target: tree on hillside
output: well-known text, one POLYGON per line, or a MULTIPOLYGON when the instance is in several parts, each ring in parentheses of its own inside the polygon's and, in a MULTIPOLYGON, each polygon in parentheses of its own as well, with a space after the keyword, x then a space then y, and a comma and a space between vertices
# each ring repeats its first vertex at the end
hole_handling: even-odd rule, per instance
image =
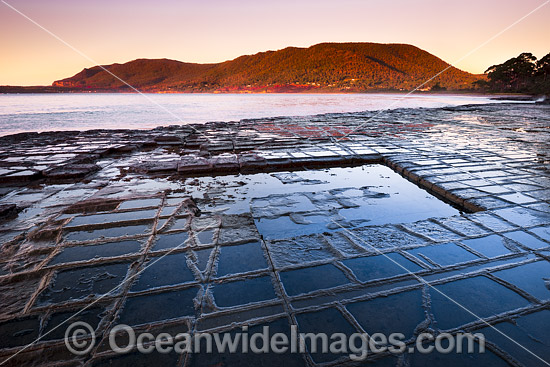
POLYGON ((542 75, 543 75, 545 79, 550 76, 550 53, 545 56, 539 60, 538 60, 536 64, 537 66, 537 74, 542 75))
POLYGON ((484 72, 488 74, 489 84, 490 88, 494 90, 514 92, 529 92, 533 86, 533 77, 537 69, 537 60, 535 56, 530 53, 523 53, 516 57, 508 60, 502 64, 494 65, 490 67, 484 72))
POLYGON ((550 53, 537 61, 536 66, 536 71, 535 73, 536 77, 536 88, 537 92, 545 95, 550 96, 550 53))

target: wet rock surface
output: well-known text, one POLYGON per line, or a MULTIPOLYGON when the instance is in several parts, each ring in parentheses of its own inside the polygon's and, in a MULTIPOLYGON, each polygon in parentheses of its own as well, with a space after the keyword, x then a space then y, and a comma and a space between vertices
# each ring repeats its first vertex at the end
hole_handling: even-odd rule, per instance
POLYGON ((0 205, 0 218, 5 218, 14 216, 17 212, 17 206, 14 204, 4 204, 0 205))
MULTIPOLYGON (((298 118, 280 118, 159 128, 149 131, 101 131, 21 134, 0 138, 0 362, 10 358, 6 365, 120 365, 156 363, 176 366, 274 364, 275 360, 292 365, 357 365, 346 354, 230 355, 188 354, 115 355, 105 347, 108 328, 123 322, 149 332, 234 332, 246 324, 254 331, 267 324, 286 334, 294 324, 300 332, 403 332, 410 346, 420 332, 485 332, 488 354, 469 356, 469 364, 530 366, 541 361, 501 335, 501 331, 545 360, 549 350, 546 330, 550 305, 550 107, 541 105, 498 105, 340 114, 298 118), (97 344, 88 354, 78 357, 67 352, 62 339, 69 319, 83 308, 73 321, 84 320, 95 329, 97 344), (442 294, 448 295, 483 320, 457 306, 442 294)), ((403 366, 450 364, 464 366, 462 356, 408 354, 394 355, 370 355, 374 365, 403 366)))

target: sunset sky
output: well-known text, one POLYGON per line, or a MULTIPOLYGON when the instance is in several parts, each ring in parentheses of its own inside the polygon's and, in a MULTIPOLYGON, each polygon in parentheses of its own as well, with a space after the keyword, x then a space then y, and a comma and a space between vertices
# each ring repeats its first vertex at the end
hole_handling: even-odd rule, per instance
MULTIPOLYGON (((460 1, 434 0, 329 0, 279 0, 275 1, 245 0, 107 0, 84 1, 76 0, 4 0, 100 64, 122 63, 138 58, 168 58, 183 61, 204 63, 225 61, 243 55, 292 46, 304 47, 323 42, 358 42, 409 43, 428 51, 448 62, 454 62, 547 0, 464 0, 460 1)), ((70 76, 91 65, 90 61, 80 55, 0 2, 0 85, 49 85, 55 80, 70 76)), ((481 73, 490 65, 501 62, 522 52, 531 52, 539 58, 550 52, 550 4, 548 4, 470 56, 454 65, 461 69, 474 73, 481 73)))

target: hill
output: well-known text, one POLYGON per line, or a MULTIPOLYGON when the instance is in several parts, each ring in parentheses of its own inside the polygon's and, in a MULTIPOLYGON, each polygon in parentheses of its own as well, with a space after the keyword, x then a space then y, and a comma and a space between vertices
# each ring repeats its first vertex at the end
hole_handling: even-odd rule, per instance
MULTIPOLYGON (((401 44, 353 43, 323 43, 306 48, 289 47, 278 51, 271 51, 238 57, 233 60, 215 64, 195 64, 166 59, 140 59, 121 64, 104 65, 103 67, 140 90, 156 92, 250 92, 339 91, 409 90, 419 85, 447 67, 447 63, 433 55, 412 45, 401 44)), ((54 82, 51 86, 74 89, 130 91, 129 87, 96 65, 73 76, 54 82)), ((449 90, 471 89, 472 83, 481 77, 452 67, 429 83, 427 87, 445 88, 449 90)))

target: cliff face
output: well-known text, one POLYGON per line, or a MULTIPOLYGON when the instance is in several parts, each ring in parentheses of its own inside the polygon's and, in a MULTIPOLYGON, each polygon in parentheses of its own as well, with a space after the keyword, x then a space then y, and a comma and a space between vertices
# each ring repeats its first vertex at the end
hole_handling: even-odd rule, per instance
MULTIPOLYGON (((165 59, 140 59, 121 64, 103 65, 109 72, 98 66, 86 69, 71 77, 54 82, 53 86, 62 87, 109 90, 129 90, 127 85, 109 73, 110 72, 131 85, 142 90, 164 92, 251 92, 323 90, 332 91, 407 90, 416 87, 449 66, 441 59, 412 45, 399 44, 352 43, 324 43, 305 48, 290 47, 277 51, 271 51, 245 56, 218 64, 194 64, 165 59)), ((469 89, 478 76, 451 67, 425 86, 429 88, 434 86, 451 90, 469 89)))

